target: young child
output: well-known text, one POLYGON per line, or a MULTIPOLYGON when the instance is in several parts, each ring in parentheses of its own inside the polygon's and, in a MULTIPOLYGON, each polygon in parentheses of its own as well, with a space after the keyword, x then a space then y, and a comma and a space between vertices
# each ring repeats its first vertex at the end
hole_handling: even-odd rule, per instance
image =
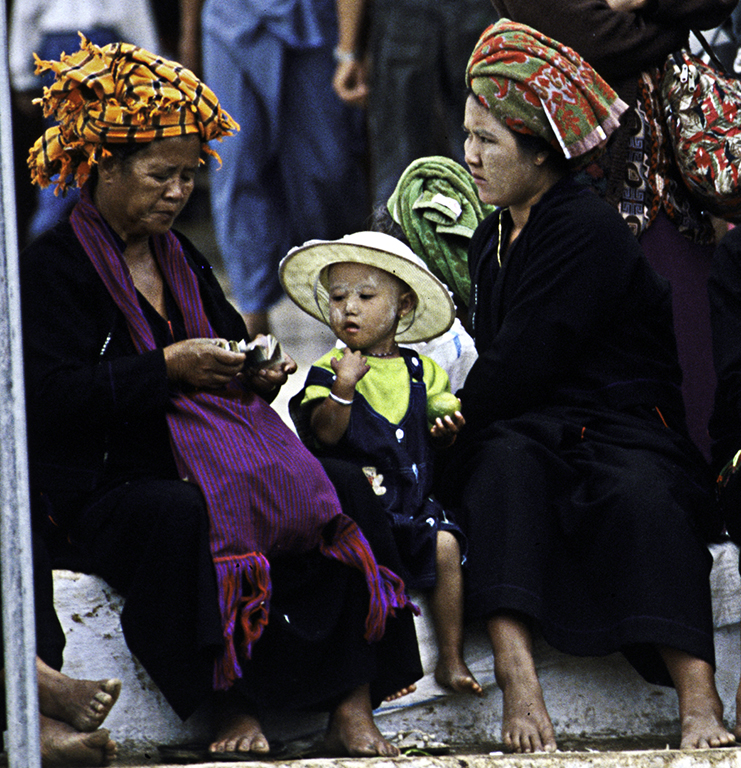
POLYGON ((328 324, 345 347, 333 349, 314 364, 308 374, 301 404, 304 424, 307 416, 314 449, 321 455, 346 458, 361 466, 387 511, 407 587, 430 593, 430 607, 438 644, 436 682, 454 690, 482 695, 482 689, 463 660, 461 532, 431 495, 433 460, 431 446, 443 448, 452 444, 465 421, 459 411, 429 425, 426 414, 427 398, 449 389, 448 375, 435 361, 399 346, 399 341, 424 341, 445 332, 454 320, 454 306, 447 289, 406 245, 388 234, 361 231, 336 241, 312 241, 292 250, 281 263, 281 280, 288 295, 304 310, 328 324))

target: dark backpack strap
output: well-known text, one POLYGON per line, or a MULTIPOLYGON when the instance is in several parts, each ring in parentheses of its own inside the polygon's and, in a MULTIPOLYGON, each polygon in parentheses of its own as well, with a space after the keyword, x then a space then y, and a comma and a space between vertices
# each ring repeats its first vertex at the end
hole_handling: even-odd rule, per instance
POLYGON ((717 55, 713 47, 699 30, 693 29, 692 33, 701 44, 713 65, 718 69, 718 71, 730 77, 735 77, 734 73, 729 73, 717 55))
POLYGON ((406 348, 400 347, 399 351, 404 359, 411 378, 419 382, 423 381, 424 377, 424 370, 422 361, 420 355, 413 350, 406 348))

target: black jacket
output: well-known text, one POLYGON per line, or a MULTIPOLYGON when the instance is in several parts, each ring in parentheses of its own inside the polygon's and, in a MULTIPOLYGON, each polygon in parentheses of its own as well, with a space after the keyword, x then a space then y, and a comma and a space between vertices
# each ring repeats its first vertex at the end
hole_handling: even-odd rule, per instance
MULTIPOLYGON (((68 223, 64 221, 32 243, 20 257, 29 455, 33 498, 36 505, 42 496, 60 523, 80 508, 93 493, 122 473, 134 476, 144 472, 174 477, 175 467, 170 450, 165 415, 171 399, 162 349, 137 354, 123 315, 114 302, 68 223)), ((228 339, 243 339, 247 333, 242 317, 227 301, 207 260, 184 236, 177 235, 197 276, 206 312, 217 333, 228 339)))
POLYGON ((567 176, 550 189, 532 209, 529 220, 499 266, 497 254, 499 219, 502 215, 503 241, 508 237, 509 214, 496 212, 479 225, 469 247, 469 267, 474 288, 471 307, 474 338, 480 356, 472 368, 460 393, 467 424, 484 426, 492 421, 559 404, 629 408, 638 405, 657 406, 683 424, 683 409, 680 391, 681 376, 672 325, 670 290, 667 283, 654 272, 645 259, 640 246, 618 213, 592 192, 567 176))

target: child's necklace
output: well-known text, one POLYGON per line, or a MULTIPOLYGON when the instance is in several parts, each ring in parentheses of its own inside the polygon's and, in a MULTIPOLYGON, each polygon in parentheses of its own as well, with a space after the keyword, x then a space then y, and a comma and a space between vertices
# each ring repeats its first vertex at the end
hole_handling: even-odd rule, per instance
POLYGON ((379 358, 386 358, 394 356, 398 353, 398 347, 396 344, 391 351, 382 353, 374 353, 366 352, 365 355, 367 356, 379 358))

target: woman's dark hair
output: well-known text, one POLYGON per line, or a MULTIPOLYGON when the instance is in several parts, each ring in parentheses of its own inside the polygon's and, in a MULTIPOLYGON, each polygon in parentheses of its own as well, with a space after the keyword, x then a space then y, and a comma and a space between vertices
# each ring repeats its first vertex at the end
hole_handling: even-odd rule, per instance
MULTIPOLYGON (((127 142, 125 143, 110 143, 105 145, 104 149, 117 163, 122 164, 137 153, 149 145, 150 142, 127 142)), ((98 168, 97 164, 92 164, 90 171, 90 180, 91 188, 95 190, 98 180, 98 168)))
MULTIPOLYGON (((552 166, 559 174, 565 174, 570 172, 569 162, 560 150, 554 147, 551 143, 541 136, 513 131, 506 126, 514 136, 519 148, 525 153, 532 156, 542 152, 547 153, 547 157, 546 164, 552 166)), ((481 103, 472 88, 468 87, 466 90, 468 96, 481 103)))
POLYGON ((519 148, 526 154, 532 156, 542 153, 547 153, 546 165, 550 165, 555 170, 562 174, 569 173, 570 169, 568 160, 561 151, 555 148, 551 143, 541 136, 512 131, 519 148))
POLYGON ((151 142, 128 142, 124 143, 107 144, 105 148, 110 154, 115 159, 119 162, 123 163, 135 154, 148 146, 151 142))

